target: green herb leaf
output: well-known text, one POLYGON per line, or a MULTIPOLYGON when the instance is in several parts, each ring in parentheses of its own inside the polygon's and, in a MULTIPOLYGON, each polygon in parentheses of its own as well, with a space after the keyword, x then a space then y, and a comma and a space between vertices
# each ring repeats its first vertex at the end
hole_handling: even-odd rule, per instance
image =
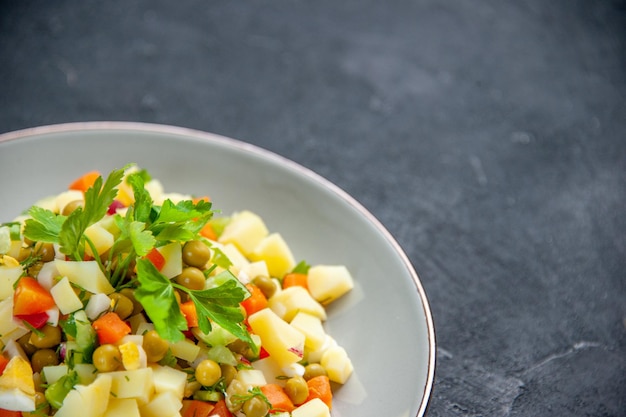
POLYGON ((77 208, 66 220, 63 224, 59 236, 59 242, 61 246, 61 252, 74 258, 74 260, 81 260, 84 252, 84 243, 81 245, 83 238, 84 231, 90 226, 99 220, 106 214, 109 207, 117 194, 117 186, 121 183, 124 173, 124 169, 121 169, 112 171, 103 186, 102 177, 98 177, 92 186, 85 193, 85 199, 84 208, 77 208))
POLYGON ((25 220, 24 236, 33 241, 37 241, 49 243, 58 243, 59 238, 59 234, 66 219, 66 216, 58 215, 49 210, 34 205, 27 213, 33 218, 25 220))
POLYGON ((153 201, 149 193, 145 188, 144 177, 139 173, 133 173, 127 177, 127 181, 131 186, 133 190, 135 202, 133 205, 134 215, 134 219, 145 223, 149 222, 152 210, 153 201))
POLYGON ((135 297, 143 306, 148 316, 155 325, 155 329, 161 337, 172 342, 177 342, 184 338, 182 331, 187 329, 187 323, 179 308, 174 292, 174 288, 171 282, 157 270, 155 266, 149 261, 145 259, 137 259, 137 277, 139 285, 135 292, 135 297))
POLYGON ((223 328, 242 340, 249 343, 254 348, 255 345, 248 332, 243 328, 242 323, 244 317, 239 307, 241 303, 249 294, 240 284, 235 276, 227 270, 218 275, 216 281, 222 281, 222 284, 213 288, 202 290, 190 290, 184 287, 176 285, 176 287, 188 293, 190 299, 194 302, 198 316, 199 328, 205 333, 210 333, 211 327, 209 319, 213 321, 223 328))
POLYGON ((292 273, 308 274, 309 268, 310 270, 310 265, 305 261, 304 260, 300 262, 293 268, 292 273))
POLYGON ((130 223, 128 230, 129 236, 132 242, 134 250, 138 256, 144 256, 154 248, 156 240, 150 231, 145 230, 145 223, 135 221, 130 223))

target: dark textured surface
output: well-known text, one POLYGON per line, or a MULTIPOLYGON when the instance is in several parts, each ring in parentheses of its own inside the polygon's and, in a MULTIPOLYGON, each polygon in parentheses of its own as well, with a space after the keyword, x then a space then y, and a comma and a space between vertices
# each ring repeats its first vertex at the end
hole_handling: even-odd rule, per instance
POLYGON ((434 1, 178 1, 15 1, 0 1, 0 132, 53 123, 92 120, 128 120, 172 124, 223 134, 264 147, 313 169, 353 195, 384 223, 406 251, 418 271, 431 302, 438 339, 437 375, 429 416, 626 416, 626 56, 626 5, 624 1, 434 1))

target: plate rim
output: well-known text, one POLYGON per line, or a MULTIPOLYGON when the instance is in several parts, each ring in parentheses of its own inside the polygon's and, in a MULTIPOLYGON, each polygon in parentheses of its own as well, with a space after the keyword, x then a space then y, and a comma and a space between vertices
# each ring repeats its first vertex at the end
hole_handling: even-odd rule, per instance
POLYGON ((123 130, 133 132, 154 133, 190 137, 215 142, 279 162, 325 187, 349 204, 370 222, 392 247, 399 256, 404 266, 409 273, 421 301, 426 323, 429 350, 426 380, 422 399, 415 417, 422 417, 426 415, 432 396, 434 385, 436 362, 436 347, 434 323, 428 298, 420 279, 413 265, 405 251, 383 224, 368 209, 352 196, 337 185, 311 169, 277 153, 256 145, 234 138, 223 135, 197 129, 173 125, 145 122, 123 121, 85 121, 81 122, 70 122, 36 126, 7 132, 0 134, 0 145, 28 137, 50 134, 67 133, 81 131, 92 131, 123 130))

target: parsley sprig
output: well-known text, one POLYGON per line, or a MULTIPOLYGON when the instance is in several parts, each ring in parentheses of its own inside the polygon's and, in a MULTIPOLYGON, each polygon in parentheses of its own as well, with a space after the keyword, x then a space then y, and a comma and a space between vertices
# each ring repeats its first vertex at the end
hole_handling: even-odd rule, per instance
MULTIPOLYGON (((255 350, 255 345, 242 323, 244 319, 239 304, 250 294, 227 269, 213 278, 221 284, 206 290, 191 290, 172 281, 160 273, 152 263, 143 257, 155 248, 174 242, 184 243, 190 240, 198 239, 200 230, 213 217, 212 204, 203 200, 196 202, 187 199, 177 203, 167 200, 156 206, 144 183, 149 178, 145 170, 125 175, 127 167, 111 172, 105 181, 100 176, 84 194, 84 206, 65 216, 34 205, 28 212, 30 218, 25 222, 24 235, 31 240, 59 244, 61 250, 70 260, 81 261, 85 258, 86 248, 90 248, 92 253, 96 253, 93 243, 85 236, 85 231, 104 217, 117 195, 122 180, 133 189, 134 202, 123 215, 114 214, 113 218, 119 232, 105 260, 94 255, 103 272, 115 288, 134 287, 136 297, 162 337, 172 342, 181 341, 188 324, 178 306, 175 294, 176 290, 185 292, 195 304, 200 330, 207 334, 211 329, 211 321, 216 323, 250 345, 255 350)), ((227 266, 229 262, 221 251, 217 251, 214 268, 227 266)))

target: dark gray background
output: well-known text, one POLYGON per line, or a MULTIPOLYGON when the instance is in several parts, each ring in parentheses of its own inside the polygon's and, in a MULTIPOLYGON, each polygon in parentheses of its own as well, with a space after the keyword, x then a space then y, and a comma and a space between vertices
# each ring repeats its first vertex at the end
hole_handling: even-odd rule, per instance
MULTIPOLYGON (((350 193, 384 223, 406 251, 418 271, 432 305, 438 341, 437 375, 429 416, 626 416, 626 1, 374 0, 178 1, 0 1, 0 132, 53 123, 94 120, 124 120, 163 123, 200 129, 230 136, 266 148, 316 171, 350 193)), ((11 182, 0 178, 5 197, 11 182)), ((38 176, 43 168, 24 166, 38 176)))

